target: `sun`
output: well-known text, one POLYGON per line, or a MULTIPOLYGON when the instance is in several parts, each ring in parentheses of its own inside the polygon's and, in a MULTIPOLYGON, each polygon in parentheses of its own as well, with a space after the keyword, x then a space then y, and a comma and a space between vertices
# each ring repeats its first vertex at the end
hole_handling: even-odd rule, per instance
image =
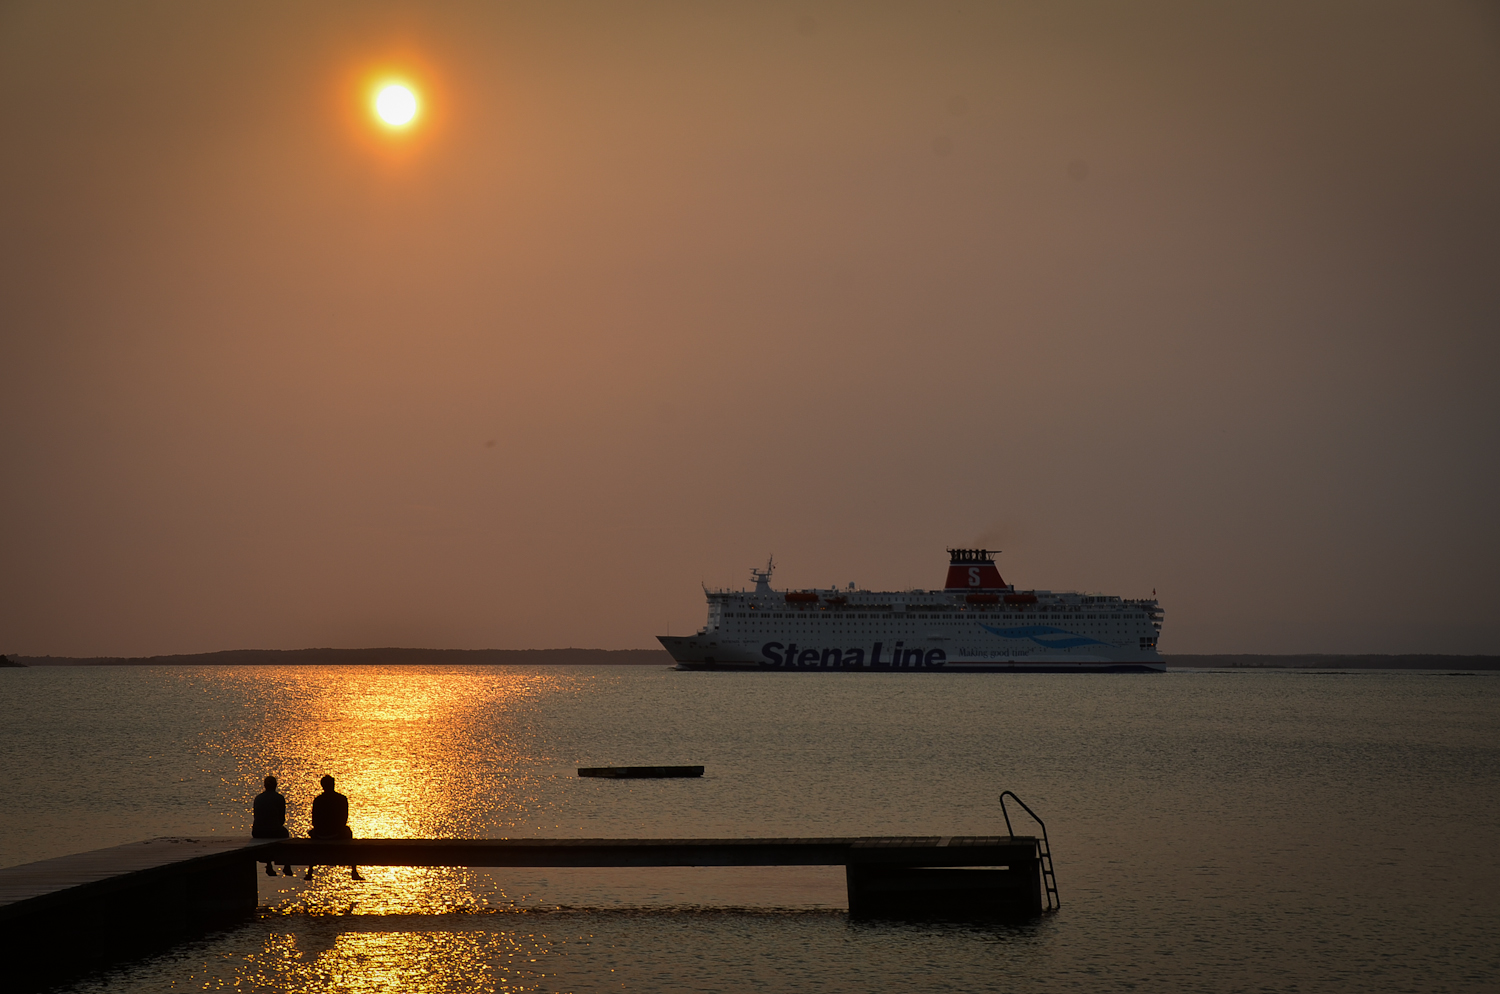
POLYGON ((418 108, 417 96, 407 87, 396 83, 382 87, 376 97, 374 105, 376 113, 381 120, 393 127, 402 127, 410 123, 416 115, 418 108))

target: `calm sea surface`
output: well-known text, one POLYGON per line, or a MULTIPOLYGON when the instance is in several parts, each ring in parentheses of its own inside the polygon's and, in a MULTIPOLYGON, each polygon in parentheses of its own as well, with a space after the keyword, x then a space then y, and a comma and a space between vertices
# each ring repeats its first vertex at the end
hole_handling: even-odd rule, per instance
POLYGON ((242 927, 76 984, 72 991, 888 991, 1496 991, 1500 974, 1500 675, 1188 671, 1163 675, 713 674, 642 668, 205 667, 0 669, 0 749, 7 787, 0 811, 0 866, 163 835, 248 835, 250 802, 267 772, 281 777, 294 831, 304 831, 317 779, 328 771, 351 800, 351 824, 359 837, 952 835, 1003 833, 997 794, 1012 788, 1048 820, 1063 909, 1025 926, 857 923, 846 917, 841 868, 484 871, 369 867, 364 884, 328 869, 314 882, 261 876, 263 912, 242 927), (577 765, 705 764, 703 780, 610 782, 575 778, 577 765))

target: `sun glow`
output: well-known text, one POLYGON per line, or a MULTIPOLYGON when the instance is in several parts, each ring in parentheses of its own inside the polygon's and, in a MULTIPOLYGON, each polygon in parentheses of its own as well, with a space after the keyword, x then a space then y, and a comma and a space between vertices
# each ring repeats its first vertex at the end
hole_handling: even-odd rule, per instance
POLYGON ((402 127, 408 124, 415 118, 418 108, 417 96, 407 86, 392 84, 382 88, 376 97, 374 107, 379 118, 391 127, 402 127))

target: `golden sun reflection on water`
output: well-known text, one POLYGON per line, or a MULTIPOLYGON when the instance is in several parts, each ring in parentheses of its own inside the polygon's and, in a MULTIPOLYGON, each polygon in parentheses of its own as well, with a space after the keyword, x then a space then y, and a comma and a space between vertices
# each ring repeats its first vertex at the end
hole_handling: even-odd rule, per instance
POLYGON ((249 989, 286 989, 308 992, 343 992, 390 991, 423 992, 476 990, 517 991, 538 989, 545 977, 539 964, 553 943, 528 931, 465 931, 380 929, 347 931, 306 930, 295 933, 272 932, 237 981, 249 989))
MULTIPOLYGON (((573 690, 568 677, 504 671, 462 674, 428 668, 374 668, 335 671, 286 668, 238 671, 228 678, 250 682, 247 707, 260 713, 243 722, 226 722, 224 747, 235 757, 246 811, 265 774, 277 775, 288 804, 288 826, 294 836, 306 836, 311 802, 323 773, 334 775, 338 789, 349 797, 350 825, 357 838, 501 838, 536 805, 540 785, 534 753, 527 751, 529 702, 539 695, 573 690)), ((353 884, 343 869, 329 866, 309 884, 278 878, 271 904, 312 912, 401 913, 487 907, 497 897, 493 887, 475 888, 476 873, 462 868, 378 867, 364 884, 353 884)))

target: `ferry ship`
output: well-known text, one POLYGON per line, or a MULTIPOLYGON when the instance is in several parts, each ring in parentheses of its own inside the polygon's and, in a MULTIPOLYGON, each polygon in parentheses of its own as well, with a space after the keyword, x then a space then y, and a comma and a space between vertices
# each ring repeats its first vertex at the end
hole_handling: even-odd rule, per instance
POLYGON ((706 590, 708 623, 694 635, 657 637, 682 670, 800 670, 977 672, 1164 672, 1166 666, 1156 647, 1164 615, 1154 595, 1149 600, 1041 590, 1019 591, 1002 579, 995 563, 996 550, 949 549, 950 562, 943 590, 867 591, 855 587, 775 591, 770 584, 775 561, 751 572, 754 590, 706 590))

